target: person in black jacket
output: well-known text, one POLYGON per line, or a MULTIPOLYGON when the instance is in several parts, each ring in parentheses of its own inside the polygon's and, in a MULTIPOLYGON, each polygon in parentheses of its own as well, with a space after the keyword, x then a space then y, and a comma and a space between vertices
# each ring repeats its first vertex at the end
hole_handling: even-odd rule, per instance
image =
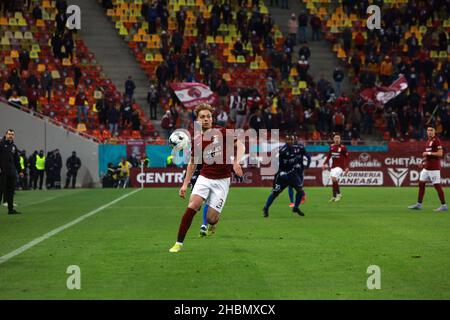
POLYGON ((53 189, 54 187, 54 173, 55 165, 54 156, 54 152, 50 150, 47 154, 45 162, 46 185, 47 190, 48 189, 53 189))
POLYGON ((108 167, 107 171, 102 180, 103 188, 114 188, 117 186, 118 180, 118 175, 120 171, 117 167, 114 167, 112 163, 108 163, 108 167))
MULTIPOLYGON (((20 212, 16 211, 13 206, 13 201, 14 193, 16 185, 17 178, 19 171, 20 165, 18 149, 14 143, 14 129, 8 129, 5 134, 4 138, 0 141, 0 199, 3 198, 7 202, 8 206, 8 214, 19 214, 20 212)), ((23 172, 18 175, 22 176, 23 172)))
POLYGON ((336 87, 336 97, 338 97, 342 94, 341 93, 342 82, 344 78, 344 74, 342 70, 338 67, 336 67, 333 73, 333 80, 335 81, 336 87))
POLYGON ((33 182, 35 178, 36 172, 36 156, 38 153, 37 151, 33 151, 35 152, 28 158, 28 162, 27 165, 29 169, 29 183, 28 188, 31 190, 33 186, 33 182))
POLYGON ((131 100, 132 100, 134 93, 135 88, 136 90, 136 86, 133 80, 132 81, 132 76, 128 76, 128 78, 125 82, 125 96, 128 96, 130 101, 131 100))
POLYGON ((35 5, 32 11, 32 16, 34 20, 42 19, 42 11, 39 5, 40 4, 35 4, 35 5))
POLYGON ((65 188, 68 188, 71 180, 72 180, 72 188, 75 188, 76 183, 77 173, 79 169, 81 166, 81 160, 76 156, 76 152, 74 151, 73 150, 72 155, 72 156, 68 158, 66 162, 66 166, 68 170, 67 175, 65 186, 65 188))
POLYGON ((53 169, 54 181, 53 181, 55 190, 56 189, 61 189, 61 170, 63 165, 62 164, 62 159, 59 149, 57 149, 53 151, 53 160, 54 158, 53 169))
POLYGON ((30 59, 28 51, 25 49, 23 49, 20 54, 19 57, 20 67, 21 71, 28 70, 29 62, 30 64, 30 59))

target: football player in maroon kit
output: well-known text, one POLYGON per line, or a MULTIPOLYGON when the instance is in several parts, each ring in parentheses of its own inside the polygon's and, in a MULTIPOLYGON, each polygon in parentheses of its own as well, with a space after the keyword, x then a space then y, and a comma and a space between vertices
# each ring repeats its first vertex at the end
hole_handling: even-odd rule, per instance
POLYGON ((422 209, 422 202, 424 197, 426 184, 427 182, 431 182, 434 186, 438 194, 441 204, 441 206, 433 211, 439 212, 448 210, 445 199, 445 196, 441 184, 440 164, 440 160, 443 156, 443 150, 441 142, 436 136, 436 130, 432 127, 428 127, 427 130, 428 140, 426 144, 425 150, 422 154, 424 160, 422 163, 422 169, 419 180, 419 187, 418 202, 415 204, 408 207, 410 209, 414 209, 418 210, 422 209))
POLYGON ((197 120, 201 126, 202 133, 194 136, 193 143, 193 153, 189 162, 183 184, 179 191, 180 198, 185 198, 187 189, 192 176, 198 163, 202 164, 199 176, 192 190, 188 205, 182 218, 179 228, 177 240, 175 244, 169 251, 175 253, 181 251, 184 239, 195 215, 204 202, 209 206, 207 217, 207 221, 213 227, 218 221, 226 200, 229 189, 232 171, 239 177, 243 176, 242 168, 239 163, 243 156, 245 151, 245 147, 241 141, 237 140, 235 136, 228 135, 225 128, 217 126, 213 126, 213 109, 211 105, 207 104, 200 104, 195 110, 197 120), (233 151, 236 146, 236 156, 231 165, 229 150, 233 151), (225 143, 231 140, 233 144, 230 149, 225 143), (201 150, 201 154, 196 154, 196 148, 201 150))
POLYGON ((329 160, 332 159, 332 163, 330 175, 331 176, 332 184, 333 196, 330 200, 330 202, 336 202, 341 200, 342 196, 340 190, 338 181, 343 172, 347 173, 349 171, 348 164, 348 152, 346 147, 341 144, 341 136, 338 134, 334 134, 333 139, 333 144, 330 146, 330 150, 324 162, 323 168, 325 171, 328 167, 329 160))

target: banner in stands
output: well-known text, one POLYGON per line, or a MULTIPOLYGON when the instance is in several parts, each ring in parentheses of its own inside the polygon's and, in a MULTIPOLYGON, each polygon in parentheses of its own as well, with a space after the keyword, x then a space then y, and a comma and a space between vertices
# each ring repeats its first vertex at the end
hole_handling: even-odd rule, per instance
POLYGON ((360 93, 361 97, 367 101, 382 106, 392 99, 399 95, 403 91, 408 87, 408 82, 404 75, 400 75, 389 87, 378 87, 368 88, 364 90, 360 93))
MULTIPOLYGON (((424 149, 425 142, 418 142, 414 143, 390 143, 388 152, 350 152, 349 167, 350 171, 341 177, 340 184, 347 186, 391 186, 396 187, 417 186, 421 169, 419 167, 422 161, 422 153, 424 149)), ((184 170, 179 168, 145 169, 143 174, 140 169, 132 169, 131 176, 131 186, 140 187, 142 182, 145 187, 180 187, 183 181, 184 170)), ((323 172, 322 167, 326 157, 326 153, 320 152, 313 152, 312 157, 311 168, 305 172, 304 184, 306 187, 313 186, 323 186, 331 183, 328 175, 323 172)), ((244 168, 243 182, 239 182, 232 178, 232 185, 246 187, 272 187, 274 177, 261 175, 261 169, 256 167, 244 168)), ((444 148, 444 156, 441 162, 441 183, 445 186, 450 186, 450 142, 443 142, 444 148)))
POLYGON ((193 108, 199 104, 202 103, 214 104, 216 101, 216 94, 206 85, 201 83, 191 82, 193 83, 186 82, 181 83, 171 83, 170 86, 182 104, 187 108, 193 108))

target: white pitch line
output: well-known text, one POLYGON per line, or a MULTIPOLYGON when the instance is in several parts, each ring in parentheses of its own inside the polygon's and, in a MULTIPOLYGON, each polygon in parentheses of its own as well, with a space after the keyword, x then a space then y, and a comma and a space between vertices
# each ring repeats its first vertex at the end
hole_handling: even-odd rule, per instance
POLYGON ((94 215, 99 212, 120 201, 134 194, 143 189, 136 189, 96 209, 82 216, 49 232, 35 239, 15 250, 1 257, 0 258, 0 265, 40 243, 46 240, 64 230, 94 215))

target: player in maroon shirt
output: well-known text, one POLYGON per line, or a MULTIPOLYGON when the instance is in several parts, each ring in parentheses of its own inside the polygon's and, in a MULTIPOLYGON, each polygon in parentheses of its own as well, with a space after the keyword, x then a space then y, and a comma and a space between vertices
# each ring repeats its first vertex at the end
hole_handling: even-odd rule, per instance
POLYGON ((329 160, 332 159, 332 163, 331 170, 330 174, 332 182, 333 197, 331 198, 330 202, 336 202, 341 200, 342 196, 340 190, 338 181, 343 172, 347 173, 349 171, 348 164, 348 152, 346 147, 341 144, 341 137, 339 134, 335 134, 333 138, 333 144, 330 146, 330 150, 324 162, 323 168, 325 171, 328 167, 329 160))
POLYGON ((245 151, 245 147, 241 141, 237 140, 233 137, 227 137, 226 129, 222 127, 213 126, 213 113, 214 109, 208 104, 200 104, 195 110, 197 120, 201 126, 201 133, 194 136, 192 155, 188 165, 186 175, 182 186, 179 191, 180 198, 185 198, 187 189, 192 176, 196 168, 197 164, 201 163, 202 167, 200 171, 200 175, 195 184, 190 197, 189 202, 181 221, 178 233, 177 241, 173 247, 168 251, 173 252, 177 252, 181 251, 184 239, 195 215, 204 202, 209 206, 207 217, 208 222, 212 227, 217 223, 226 200, 230 184, 231 174, 233 170, 237 176, 242 177, 243 175, 242 169, 239 163, 243 156, 245 151), (236 156, 232 165, 228 158, 236 146, 236 156), (233 144, 230 149, 225 143, 230 140, 232 138, 233 144))
POLYGON ((419 180, 419 187, 418 202, 414 205, 409 206, 408 208, 418 210, 422 209, 422 203, 424 196, 426 183, 431 182, 434 186, 441 202, 441 206, 433 211, 439 212, 448 210, 445 199, 445 196, 441 185, 440 164, 440 160, 443 156, 443 149, 440 140, 436 137, 436 133, 434 127, 428 127, 427 130, 428 140, 425 147, 425 152, 422 153, 423 158, 422 169, 419 180))

